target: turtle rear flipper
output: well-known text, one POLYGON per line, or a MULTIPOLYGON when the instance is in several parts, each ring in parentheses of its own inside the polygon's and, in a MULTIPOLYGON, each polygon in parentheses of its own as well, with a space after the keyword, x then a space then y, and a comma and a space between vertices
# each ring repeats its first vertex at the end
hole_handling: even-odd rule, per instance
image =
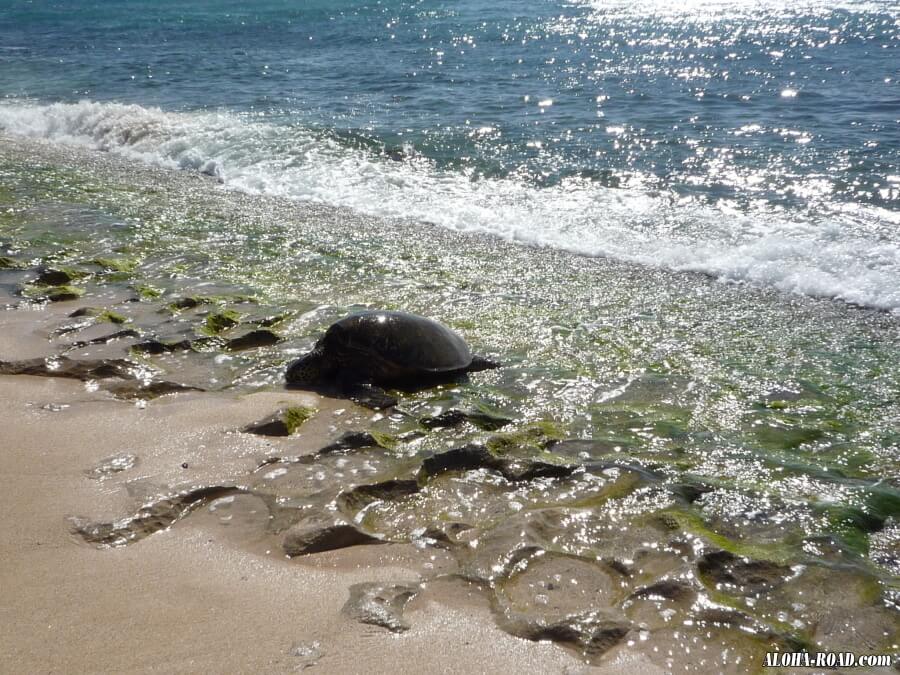
POLYGON ((502 364, 498 362, 479 355, 473 355, 471 363, 466 369, 467 372, 474 372, 499 368, 502 364))
POLYGON ((389 394, 382 388, 372 385, 357 385, 348 389, 346 392, 347 397, 358 405, 375 410, 380 410, 392 407, 398 404, 397 399, 389 394))

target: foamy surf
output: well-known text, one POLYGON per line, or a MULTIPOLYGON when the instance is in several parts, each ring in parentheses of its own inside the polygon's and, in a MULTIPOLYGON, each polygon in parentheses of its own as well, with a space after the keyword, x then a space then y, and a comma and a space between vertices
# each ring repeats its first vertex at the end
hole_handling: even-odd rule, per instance
POLYGON ((373 215, 424 220, 446 228, 487 233, 513 241, 676 270, 706 273, 724 281, 746 282, 810 296, 834 298, 859 305, 900 312, 900 213, 872 207, 836 205, 811 215, 761 204, 748 212, 638 188, 618 189, 575 178, 552 187, 539 188, 510 178, 471 181, 464 173, 442 170, 423 158, 400 163, 345 145, 302 127, 270 123, 255 116, 205 112, 175 113, 134 105, 89 102, 45 105, 12 100, 0 106, 0 127, 7 133, 112 152, 146 164, 213 174, 228 188, 343 206, 373 215))

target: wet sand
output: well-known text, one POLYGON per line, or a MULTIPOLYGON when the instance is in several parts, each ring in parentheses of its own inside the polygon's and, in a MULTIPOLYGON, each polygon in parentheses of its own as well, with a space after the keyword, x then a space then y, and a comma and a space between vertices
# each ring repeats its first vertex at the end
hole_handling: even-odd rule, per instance
MULTIPOLYGON (((232 533, 198 514, 127 548, 96 549, 73 536, 69 517, 116 518, 133 510, 143 487, 150 493, 162 486, 200 485, 253 468, 271 440, 227 432, 262 415, 287 396, 282 392, 266 392, 237 398, 219 394, 180 394, 149 402, 145 408, 86 391, 82 383, 50 378, 3 376, 0 380, 2 506, 5 516, 0 522, 0 587, 4 588, 0 612, 0 648, 5 672, 292 672, 312 666, 331 672, 395 672, 580 672, 585 666, 570 653, 552 643, 534 643, 511 636, 496 627, 484 595, 463 581, 432 581, 404 612, 412 628, 400 635, 354 621, 340 613, 351 585, 363 582, 421 580, 440 571, 442 552, 434 550, 430 570, 422 568, 425 557, 407 545, 350 548, 289 561, 279 553, 249 552, 240 532, 232 533), (99 482, 84 473, 100 460, 125 451, 138 457, 137 466, 99 482)), ((608 666, 609 672, 653 672, 655 668, 627 654, 608 666)), ((324 433, 313 427, 289 442, 295 451, 324 444, 324 433)), ((287 394, 288 398, 321 406, 320 415, 330 405, 305 394, 287 394)))

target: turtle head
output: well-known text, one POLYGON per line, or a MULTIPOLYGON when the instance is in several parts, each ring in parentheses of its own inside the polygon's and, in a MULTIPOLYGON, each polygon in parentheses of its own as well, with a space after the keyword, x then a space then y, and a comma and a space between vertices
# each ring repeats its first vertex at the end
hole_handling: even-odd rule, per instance
POLYGON ((285 376, 288 384, 303 387, 311 387, 320 386, 327 383, 330 377, 335 374, 335 368, 325 357, 324 352, 320 349, 315 349, 299 359, 289 366, 285 376))

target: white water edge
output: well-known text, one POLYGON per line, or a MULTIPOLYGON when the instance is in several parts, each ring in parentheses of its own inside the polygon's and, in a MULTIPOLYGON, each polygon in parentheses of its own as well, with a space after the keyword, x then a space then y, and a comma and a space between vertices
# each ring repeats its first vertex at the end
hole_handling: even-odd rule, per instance
POLYGON ((486 233, 524 244, 552 247, 587 256, 599 256, 679 271, 701 272, 725 281, 744 282, 810 296, 832 298, 900 314, 900 211, 853 204, 836 204, 814 215, 763 205, 748 210, 710 204, 644 188, 611 188, 576 178, 552 187, 539 188, 510 178, 471 180, 465 173, 442 170, 424 159, 397 162, 347 146, 303 127, 268 123, 261 117, 222 112, 175 113, 136 105, 90 102, 46 105, 13 99, 0 104, 0 127, 5 133, 108 151, 147 165, 200 171, 218 177, 225 188, 348 207, 366 214, 422 220, 455 230, 486 233))

